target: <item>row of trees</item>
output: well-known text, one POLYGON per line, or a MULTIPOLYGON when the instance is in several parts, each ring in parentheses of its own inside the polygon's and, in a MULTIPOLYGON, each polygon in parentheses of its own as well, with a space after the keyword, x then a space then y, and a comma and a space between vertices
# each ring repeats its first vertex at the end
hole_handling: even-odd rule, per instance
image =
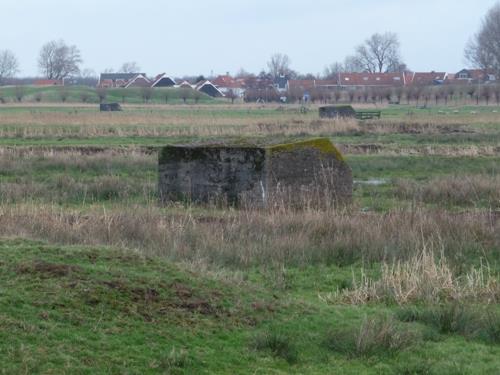
MULTIPOLYGON (((500 103, 500 85, 464 86, 443 85, 432 87, 418 86, 391 88, 362 88, 344 91, 319 88, 308 90, 309 95, 307 99, 313 102, 328 103, 357 103, 374 104, 393 103, 422 105, 426 106, 430 104, 440 105, 473 103, 477 104, 482 103, 488 104, 495 102, 498 106, 500 103)), ((292 88, 285 94, 279 94, 274 89, 248 90, 245 94, 245 101, 250 102, 261 101, 268 102, 279 102, 284 95, 289 102, 303 102, 304 98, 304 90, 300 88, 292 88)))
MULTIPOLYGON (((422 105, 426 106, 430 104, 440 105, 473 103, 478 104, 483 103, 488 105, 494 103, 500 106, 500 85, 471 86, 467 85, 462 86, 444 85, 443 86, 429 87, 418 86, 391 88, 363 88, 345 91, 316 88, 309 90, 308 100, 317 103, 356 103, 373 104, 394 103, 422 105)), ((156 102, 168 103, 175 98, 181 99, 185 103, 191 101, 198 104, 204 94, 188 87, 182 88, 177 92, 170 90, 156 90, 146 87, 139 90, 121 89, 113 90, 112 96, 121 98, 121 102, 125 103, 132 99, 141 98, 144 103, 150 103, 154 98, 156 102)), ((288 102, 304 102, 304 90, 297 88, 292 88, 286 93, 279 93, 270 87, 265 89, 250 89, 245 92, 244 100, 248 102, 279 102, 285 95, 288 102)), ((108 89, 100 88, 93 90, 84 90, 72 91, 60 86, 56 94, 60 101, 64 103, 68 100, 79 100, 83 103, 99 101, 104 102, 110 93, 108 89)), ((13 93, 13 101, 22 102, 26 97, 26 89, 22 86, 16 86, 13 93)), ((39 102, 45 101, 41 91, 30 95, 30 99, 39 102)), ((0 103, 6 103, 7 97, 0 92, 0 103)), ((228 94, 227 98, 233 102, 238 96, 228 94)), ((53 92, 50 99, 54 98, 53 92)))
MULTIPOLYGON (((149 87, 145 87, 138 90, 134 89, 115 89, 112 94, 115 98, 120 96, 122 104, 133 98, 137 100, 138 97, 142 99, 143 103, 150 103, 154 98, 156 102, 160 101, 166 104, 172 99, 179 98, 186 104, 189 100, 197 104, 203 97, 203 93, 188 87, 183 87, 177 93, 169 89, 155 90, 149 87)), ((72 91, 62 85, 57 91, 49 94, 52 101, 54 99, 54 95, 63 103, 69 100, 78 100, 84 103, 99 101, 104 102, 108 98, 109 90, 105 88, 98 88, 94 90, 82 90, 72 91)), ((0 103, 6 103, 8 99, 15 101, 20 103, 24 101, 27 96, 27 92, 24 86, 16 86, 12 94, 7 97, 1 90, 0 93, 0 103)), ((30 95, 30 99, 36 102, 43 102, 45 98, 43 92, 36 92, 30 95)))

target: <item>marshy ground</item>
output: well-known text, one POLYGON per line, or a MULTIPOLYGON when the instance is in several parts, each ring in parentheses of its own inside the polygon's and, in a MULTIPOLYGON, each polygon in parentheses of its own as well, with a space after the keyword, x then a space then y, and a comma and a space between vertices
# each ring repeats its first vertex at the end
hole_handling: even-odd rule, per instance
POLYGON ((166 373, 191 373, 496 374, 500 365, 500 117, 497 106, 453 106, 420 110, 410 105, 384 107, 381 120, 359 122, 348 120, 320 120, 315 109, 303 114, 297 106, 225 105, 221 104, 128 106, 120 113, 99 113, 93 105, 0 105, 0 343, 1 373, 166 373), (267 211, 177 204, 161 208, 157 202, 157 148, 167 143, 245 137, 330 137, 343 151, 356 179, 353 204, 347 207, 290 209, 277 204, 267 211))

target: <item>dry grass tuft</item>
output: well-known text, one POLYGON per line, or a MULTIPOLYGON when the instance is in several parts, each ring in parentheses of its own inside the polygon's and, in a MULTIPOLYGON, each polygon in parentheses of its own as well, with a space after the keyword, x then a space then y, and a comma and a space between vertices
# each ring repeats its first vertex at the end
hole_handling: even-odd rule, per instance
POLYGON ((396 303, 400 305, 420 302, 433 304, 451 301, 470 301, 488 303, 498 303, 500 299, 500 284, 498 278, 492 275, 490 268, 483 264, 479 267, 472 267, 470 271, 461 276, 456 276, 444 256, 436 257, 433 253, 424 248, 421 252, 407 261, 397 261, 390 264, 384 263, 381 269, 381 276, 379 280, 370 279, 363 271, 359 281, 353 276, 353 287, 326 297, 327 300, 333 300, 345 302, 351 304, 363 304, 371 302, 379 302, 396 303))
POLYGON ((383 316, 372 318, 365 318, 358 329, 349 329, 337 331, 329 333, 325 343, 329 349, 353 357, 366 357, 378 354, 383 355, 393 354, 408 347, 420 340, 420 337, 414 333, 398 325, 394 318, 383 316))
POLYGON ((119 205, 115 207, 102 207, 72 208, 33 203, 0 205, 0 235, 19 236, 42 239, 61 244, 106 245, 138 250, 145 254, 163 256, 174 260, 237 268, 244 268, 263 265, 277 269, 291 266, 323 263, 345 265, 361 260, 369 262, 408 260, 415 254, 415 249, 438 238, 445 254, 448 258, 459 264, 471 256, 490 256, 500 244, 500 221, 486 213, 455 214, 421 209, 409 210, 394 210, 384 214, 353 211, 309 209, 299 211, 280 207, 269 210, 218 210, 202 211, 198 208, 175 206, 164 209, 151 205, 119 205))

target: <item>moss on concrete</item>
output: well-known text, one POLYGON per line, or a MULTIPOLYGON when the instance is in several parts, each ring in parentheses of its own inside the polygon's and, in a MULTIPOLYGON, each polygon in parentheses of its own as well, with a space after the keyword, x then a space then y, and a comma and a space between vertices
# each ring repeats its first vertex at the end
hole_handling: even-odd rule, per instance
POLYGON ((329 155, 334 155, 338 161, 345 161, 342 155, 340 152, 332 143, 328 138, 316 138, 307 140, 295 142, 279 144, 266 147, 271 153, 284 152, 292 152, 298 149, 305 148, 311 148, 319 150, 322 154, 329 155))
MULTIPOLYGON (((273 140, 267 143, 261 139, 247 139, 237 138, 239 139, 229 140, 224 143, 220 142, 183 145, 169 145, 162 148, 159 154, 159 163, 162 164, 174 160, 197 160, 205 158, 216 149, 256 149, 269 151, 270 153, 285 152, 291 152, 303 148, 318 149, 323 155, 334 155, 338 161, 344 161, 342 154, 332 143, 328 138, 317 138, 302 140, 293 140, 286 142, 277 143, 277 141, 273 140)), ((256 160, 256 166, 258 170, 262 169, 262 165, 257 164, 264 161, 256 160)))

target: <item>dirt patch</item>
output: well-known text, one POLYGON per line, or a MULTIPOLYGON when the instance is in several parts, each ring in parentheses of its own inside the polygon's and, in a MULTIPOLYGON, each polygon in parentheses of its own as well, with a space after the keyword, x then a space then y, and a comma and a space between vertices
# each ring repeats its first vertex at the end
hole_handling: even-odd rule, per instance
POLYGON ((65 277, 75 273, 82 273, 82 268, 78 266, 72 265, 53 263, 42 261, 35 261, 30 263, 24 263, 17 265, 16 272, 20 274, 40 274, 49 277, 65 277))
POLYGON ((171 285, 171 287, 178 298, 183 299, 189 298, 192 297, 193 293, 192 289, 180 283, 175 283, 171 285))
POLYGON ((177 303, 175 306, 182 309, 187 310, 190 312, 195 312, 200 313, 204 315, 218 315, 222 311, 203 299, 197 298, 193 298, 186 301, 182 301, 181 303, 177 303))
POLYGON ((181 283, 176 282, 170 285, 161 285, 138 287, 132 287, 122 280, 101 281, 101 285, 109 289, 118 291, 124 296, 126 300, 142 307, 137 310, 145 316, 150 321, 155 312, 161 314, 166 314, 176 310, 183 310, 192 313, 199 313, 205 315, 212 315, 216 316, 223 315, 223 309, 218 306, 207 299, 196 295, 194 291, 189 287, 181 283))
POLYGON ((110 289, 118 290, 123 293, 127 295, 131 301, 136 302, 141 302, 152 303, 160 301, 160 293, 157 288, 145 287, 140 287, 130 288, 127 284, 120 280, 112 280, 110 281, 102 281, 103 285, 110 289))
POLYGON ((171 286, 176 296, 181 301, 174 302, 174 307, 186 310, 190 312, 197 312, 206 315, 218 315, 221 311, 221 309, 216 307, 209 301, 204 298, 194 296, 194 291, 187 286, 181 283, 175 283, 171 285, 171 286))

